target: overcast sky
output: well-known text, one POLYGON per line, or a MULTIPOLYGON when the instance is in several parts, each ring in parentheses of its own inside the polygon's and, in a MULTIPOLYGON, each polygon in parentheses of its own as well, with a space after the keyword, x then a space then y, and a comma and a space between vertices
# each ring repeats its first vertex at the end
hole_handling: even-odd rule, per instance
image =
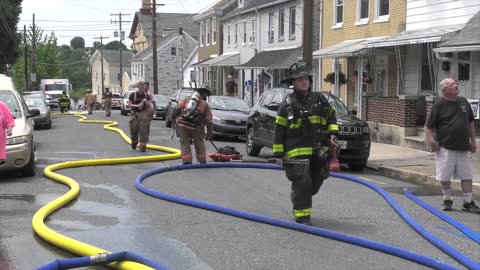
MULTIPOLYGON (((119 29, 119 15, 111 16, 111 14, 116 14, 120 13, 127 14, 122 16, 122 31, 126 31, 126 35, 124 43, 129 47, 132 42, 128 37, 134 16, 135 12, 141 8, 142 0, 23 0, 22 5, 22 12, 18 26, 18 31, 23 31, 23 25, 32 25, 32 17, 35 12, 35 23, 43 29, 46 34, 54 31, 58 39, 58 45, 66 44, 69 45, 72 38, 76 36, 82 36, 85 40, 87 46, 91 46, 95 40, 94 37, 104 36, 109 38, 104 40, 105 44, 111 41, 120 39, 114 37, 113 32, 119 29)), ((157 7, 157 12, 180 13, 198 13, 219 0, 157 0, 157 4, 164 4, 166 5, 157 7)))

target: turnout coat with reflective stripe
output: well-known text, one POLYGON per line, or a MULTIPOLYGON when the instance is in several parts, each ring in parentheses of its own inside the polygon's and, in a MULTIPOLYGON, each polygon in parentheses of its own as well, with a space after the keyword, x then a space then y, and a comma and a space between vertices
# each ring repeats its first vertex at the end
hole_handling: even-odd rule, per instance
POLYGON ((309 92, 307 96, 302 98, 302 102, 298 101, 295 92, 290 94, 291 104, 287 104, 286 98, 280 105, 276 119, 273 150, 275 157, 284 157, 288 159, 294 158, 305 157, 309 158, 313 153, 313 149, 318 143, 326 140, 330 134, 334 134, 339 132, 334 108, 321 96, 321 93, 309 92), (293 119, 288 120, 288 106, 292 107, 293 119), (308 113, 300 113, 303 111, 308 113))

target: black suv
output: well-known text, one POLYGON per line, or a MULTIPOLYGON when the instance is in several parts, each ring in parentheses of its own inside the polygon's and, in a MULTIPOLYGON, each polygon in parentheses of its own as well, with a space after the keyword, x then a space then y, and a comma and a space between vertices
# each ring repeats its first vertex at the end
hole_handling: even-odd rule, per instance
POLYGON ((166 107, 165 120, 165 125, 166 127, 170 127, 172 126, 172 122, 173 120, 171 116, 175 107, 178 106, 178 103, 188 97, 192 95, 195 91, 194 89, 190 88, 180 88, 175 91, 168 103, 166 107))
MULTIPOLYGON (((341 100, 327 92, 321 93, 327 98, 332 106, 336 111, 337 122, 340 130, 338 138, 338 142, 340 147, 339 161, 343 163, 347 163, 350 168, 354 170, 363 170, 367 164, 370 152, 370 131, 368 125, 365 121, 359 119, 351 112, 347 108, 341 100)), ((292 93, 292 89, 276 88, 262 94, 262 95, 251 110, 247 122, 247 131, 246 151, 249 156, 258 156, 262 147, 267 147, 272 148, 273 144, 274 130, 278 107, 288 93, 292 93)))

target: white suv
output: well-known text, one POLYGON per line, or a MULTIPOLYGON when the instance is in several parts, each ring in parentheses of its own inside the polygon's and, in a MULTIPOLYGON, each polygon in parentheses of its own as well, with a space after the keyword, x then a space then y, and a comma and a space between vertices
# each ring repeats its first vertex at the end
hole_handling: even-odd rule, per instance
POLYGON ((130 94, 136 91, 137 90, 129 90, 125 92, 123 97, 122 100, 121 111, 121 115, 125 115, 125 116, 129 114, 130 112, 130 107, 128 105, 130 94))
POLYGON ((12 136, 7 137, 6 155, 6 159, 4 162, 0 162, 0 172, 5 171, 20 170, 24 176, 35 176, 35 165, 36 159, 35 146, 33 136, 33 122, 30 118, 40 115, 39 109, 28 110, 27 106, 22 98, 15 88, 10 77, 0 74, 0 100, 8 106, 15 120, 15 126, 12 131, 12 136))

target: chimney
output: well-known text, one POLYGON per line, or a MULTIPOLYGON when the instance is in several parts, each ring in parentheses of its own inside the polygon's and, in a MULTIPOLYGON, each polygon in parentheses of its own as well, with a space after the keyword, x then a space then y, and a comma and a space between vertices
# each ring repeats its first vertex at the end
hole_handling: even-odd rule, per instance
POLYGON ((142 0, 142 8, 140 9, 140 13, 143 15, 152 15, 152 5, 151 0, 142 0))

